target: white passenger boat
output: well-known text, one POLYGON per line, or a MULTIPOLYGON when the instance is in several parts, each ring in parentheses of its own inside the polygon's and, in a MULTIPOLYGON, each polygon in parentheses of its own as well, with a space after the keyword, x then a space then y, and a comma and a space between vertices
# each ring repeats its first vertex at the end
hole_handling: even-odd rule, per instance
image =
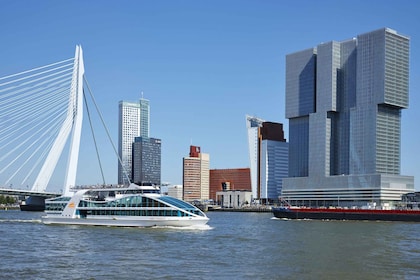
POLYGON ((73 196, 68 197, 64 196, 45 200, 45 211, 46 215, 42 217, 43 224, 62 224, 85 225, 118 226, 129 227, 142 227, 165 226, 184 227, 188 226, 205 225, 209 219, 202 211, 193 205, 181 200, 169 196, 161 195, 159 188, 151 186, 140 186, 132 184, 127 188, 106 188, 85 189, 77 191, 73 196))

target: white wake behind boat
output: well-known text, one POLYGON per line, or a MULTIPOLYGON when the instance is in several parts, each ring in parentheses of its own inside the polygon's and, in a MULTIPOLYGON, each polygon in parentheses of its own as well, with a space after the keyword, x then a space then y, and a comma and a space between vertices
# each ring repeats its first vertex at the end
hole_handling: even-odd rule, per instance
POLYGON ((103 188, 85 189, 77 191, 73 196, 63 196, 45 200, 45 211, 46 215, 42 217, 42 223, 47 224, 97 225, 104 226, 141 227, 166 226, 183 227, 205 225, 209 220, 205 213, 193 205, 179 199, 161 194, 158 188, 151 186, 140 186, 132 184, 127 188, 103 188))

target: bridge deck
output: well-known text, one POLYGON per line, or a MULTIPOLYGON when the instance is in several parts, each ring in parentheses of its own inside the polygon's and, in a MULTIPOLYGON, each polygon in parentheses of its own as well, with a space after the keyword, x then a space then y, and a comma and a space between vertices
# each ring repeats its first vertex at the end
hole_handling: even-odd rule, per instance
POLYGON ((35 196, 48 198, 57 197, 63 195, 60 193, 44 192, 40 192, 28 190, 22 190, 8 189, 0 188, 0 194, 7 195, 11 195, 30 196, 35 196))

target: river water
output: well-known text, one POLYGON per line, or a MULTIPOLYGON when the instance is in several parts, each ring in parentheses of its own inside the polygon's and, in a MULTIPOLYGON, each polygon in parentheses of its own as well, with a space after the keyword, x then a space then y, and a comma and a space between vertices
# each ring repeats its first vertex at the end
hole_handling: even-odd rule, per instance
POLYGON ((0 279, 420 279, 420 223, 384 222, 328 221, 287 221, 272 218, 272 213, 251 213, 207 212, 210 219, 207 227, 185 229, 169 228, 126 228, 83 226, 63 226, 43 225, 40 220, 42 213, 10 211, 0 211, 0 279))

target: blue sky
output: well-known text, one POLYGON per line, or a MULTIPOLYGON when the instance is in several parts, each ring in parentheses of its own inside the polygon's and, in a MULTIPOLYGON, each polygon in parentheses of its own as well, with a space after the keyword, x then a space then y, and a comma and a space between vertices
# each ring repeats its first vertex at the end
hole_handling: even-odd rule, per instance
MULTIPOLYGON (((418 161, 420 132, 417 122, 420 118, 420 2, 407 0, 395 1, 384 0, 326 1, 257 1, 241 0, 209 1, 32 1, 0 0, 1 45, 0 50, 0 77, 72 57, 77 43, 83 46, 86 76, 115 143, 117 144, 118 114, 118 100, 136 101, 143 91, 151 106, 151 136, 162 139, 162 182, 182 184, 182 158, 188 155, 190 144, 201 146, 202 152, 210 153, 210 165, 212 169, 249 167, 245 121, 245 114, 254 115, 267 120, 284 123, 287 137, 287 122, 284 116, 285 56, 290 53, 312 47, 324 42, 345 40, 360 34, 388 26, 411 38, 410 80, 410 109, 403 111, 402 132, 402 174, 416 176, 416 189, 420 189, 418 161)), ((102 182, 89 130, 84 128, 77 184, 93 184, 102 182)), ((107 183, 115 183, 117 179, 117 160, 104 132, 100 143, 107 183)), ((60 164, 49 189, 59 189, 64 181, 61 173, 64 168, 60 164)))

